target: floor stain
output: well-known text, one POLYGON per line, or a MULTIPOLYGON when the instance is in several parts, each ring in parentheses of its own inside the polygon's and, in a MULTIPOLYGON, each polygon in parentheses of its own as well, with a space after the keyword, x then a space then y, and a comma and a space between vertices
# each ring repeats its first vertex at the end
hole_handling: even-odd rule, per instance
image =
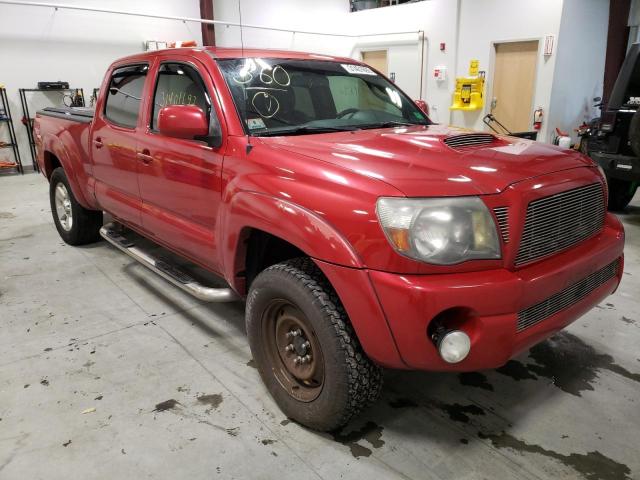
POLYGON ((0 219, 11 219, 16 218, 15 214, 13 214, 9 212, 0 212, 0 219))
POLYGON ((257 366, 254 360, 252 359, 245 364, 248 366, 252 368, 256 368, 257 370, 257 366))
POLYGON ((332 434, 334 440, 344 445, 349 447, 352 454, 355 458, 368 457, 372 454, 372 450, 358 443, 359 441, 364 440, 368 442, 374 448, 379 448, 383 446, 385 442, 381 439, 383 428, 370 420, 360 429, 345 433, 341 430, 332 434))
POLYGON ((412 400, 411 399, 403 398, 398 398, 389 402, 389 406, 390 406, 395 409, 408 408, 414 408, 420 406, 412 400))
POLYGON ((68 447, 72 442, 73 441, 69 440, 61 445, 64 447, 68 447))
POLYGON ((169 400, 164 401, 157 404, 156 405, 154 410, 152 411, 161 412, 173 409, 178 405, 182 405, 177 400, 173 399, 169 399, 169 400))
POLYGON ((555 459, 565 465, 572 468, 588 480, 597 480, 601 479, 616 480, 631 480, 631 472, 628 466, 617 462, 597 451, 594 451, 583 454, 574 453, 566 455, 550 450, 546 449, 541 446, 533 444, 529 444, 504 432, 498 435, 489 435, 478 432, 480 438, 490 440, 494 447, 501 448, 509 448, 521 453, 534 453, 555 459))
POLYGON ((287 419, 280 421, 280 424, 283 426, 289 425, 287 424, 291 423, 291 420, 287 419))
POLYGON ((261 443, 266 446, 266 445, 270 445, 276 442, 276 440, 270 439, 264 439, 260 441, 262 442, 261 443))
POLYGON ((622 316, 621 320, 627 324, 636 324, 636 321, 633 319, 623 316, 622 316))
POLYGON ((510 360, 503 366, 497 369, 496 368, 496 372, 508 376, 517 381, 528 379, 536 380, 538 377, 530 372, 527 366, 519 361, 515 360, 510 360))
POLYGON ((567 332, 561 332, 546 341, 535 346, 530 350, 529 355, 535 362, 527 364, 527 368, 536 375, 551 379, 556 386, 565 392, 581 397, 581 392, 587 390, 594 390, 592 383, 597 378, 599 370, 607 370, 634 381, 640 382, 640 374, 631 372, 616 363, 611 355, 598 353, 593 347, 587 344, 578 337, 567 332))
POLYGON ((485 411, 476 405, 472 404, 467 405, 463 405, 456 403, 454 404, 441 404, 440 407, 443 410, 448 414, 450 419, 457 422, 465 423, 469 423, 470 419, 469 415, 477 415, 475 416, 485 415, 485 411))
POLYGON ((196 398, 199 403, 204 404, 209 406, 207 413, 216 408, 223 402, 223 398, 221 394, 209 394, 207 395, 201 395, 196 398))
POLYGON ((49 386, 50 384, 47 378, 45 378, 47 377, 43 378, 40 382, 41 385, 45 386, 49 386))
POLYGON ((478 372, 468 372, 466 373, 462 373, 458 375, 459 380, 461 384, 467 386, 471 386, 481 388, 490 391, 494 390, 493 386, 487 381, 487 377, 483 374, 478 372))

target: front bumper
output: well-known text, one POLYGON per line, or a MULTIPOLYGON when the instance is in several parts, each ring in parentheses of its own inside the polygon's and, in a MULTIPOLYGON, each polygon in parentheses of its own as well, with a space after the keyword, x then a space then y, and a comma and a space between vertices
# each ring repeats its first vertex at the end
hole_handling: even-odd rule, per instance
MULTIPOLYGON (((624 235, 623 227, 614 215, 607 214, 605 226, 599 234, 566 251, 547 259, 514 271, 500 269, 478 272, 425 275, 403 275, 378 271, 369 271, 369 276, 381 305, 405 368, 425 370, 471 371, 499 367, 512 357, 548 337, 577 319, 617 289, 622 274, 624 235), (522 331, 517 330, 518 312, 544 301, 585 279, 619 259, 616 274, 575 302, 522 331), (466 312, 459 326, 470 336, 472 344, 469 356, 459 364, 448 364, 441 359, 427 332, 430 322, 438 315, 446 311, 466 312)), ((390 366, 395 363, 377 359, 390 366)))
POLYGON ((628 156, 617 154, 611 154, 600 152, 590 152, 590 157, 599 164, 606 173, 608 177, 623 180, 640 181, 640 159, 636 157, 628 156))

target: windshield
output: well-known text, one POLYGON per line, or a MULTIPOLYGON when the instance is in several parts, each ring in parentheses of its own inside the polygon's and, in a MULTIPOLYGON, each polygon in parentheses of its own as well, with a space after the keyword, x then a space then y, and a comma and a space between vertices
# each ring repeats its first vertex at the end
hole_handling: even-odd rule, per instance
POLYGON ((218 60, 219 66, 230 89, 239 114, 248 133, 257 136, 303 134, 405 125, 427 125, 431 123, 424 113, 392 83, 366 66, 327 61, 260 58, 218 60))

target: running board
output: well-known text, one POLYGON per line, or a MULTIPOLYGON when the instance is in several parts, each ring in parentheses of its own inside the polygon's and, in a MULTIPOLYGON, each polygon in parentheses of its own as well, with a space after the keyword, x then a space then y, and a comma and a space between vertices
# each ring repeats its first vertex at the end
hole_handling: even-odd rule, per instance
POLYGON ((201 300, 211 302, 227 302, 239 300, 238 295, 230 288, 214 288, 208 287, 198 282, 185 272, 170 264, 154 256, 135 246, 135 244, 121 233, 122 227, 114 223, 110 223, 100 228, 100 235, 111 244, 166 280, 184 291, 201 300))

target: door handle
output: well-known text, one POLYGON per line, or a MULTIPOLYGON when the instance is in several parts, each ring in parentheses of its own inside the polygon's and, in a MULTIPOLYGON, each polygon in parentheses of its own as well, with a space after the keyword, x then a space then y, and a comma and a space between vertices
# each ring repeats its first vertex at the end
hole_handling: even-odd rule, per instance
POLYGON ((148 149, 144 149, 136 154, 139 159, 146 165, 149 165, 153 160, 153 158, 148 149))
POLYGON ((94 144, 97 149, 101 148, 103 147, 103 143, 101 138, 99 137, 98 137, 94 140, 94 144))

